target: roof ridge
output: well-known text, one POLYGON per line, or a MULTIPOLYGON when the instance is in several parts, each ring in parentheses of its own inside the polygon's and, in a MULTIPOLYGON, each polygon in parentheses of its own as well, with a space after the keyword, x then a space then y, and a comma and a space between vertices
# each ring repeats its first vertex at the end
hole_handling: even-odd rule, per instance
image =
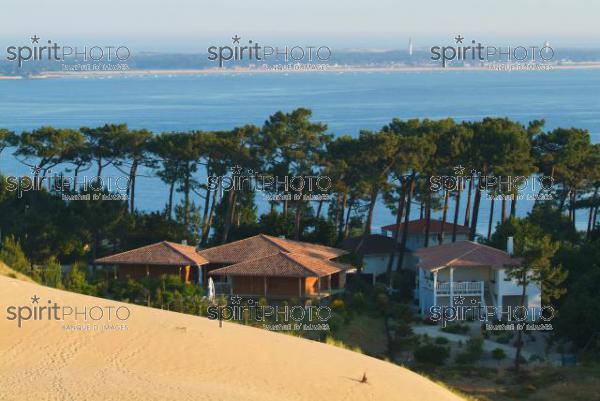
POLYGON ((227 246, 228 246, 237 242, 238 243, 243 241, 247 241, 253 238, 258 237, 260 237, 264 234, 258 234, 256 235, 234 241, 229 242, 222 244, 214 246, 196 251, 198 252, 202 252, 210 250, 213 250, 227 246))
POLYGON ((159 242, 150 244, 142 246, 143 247, 134 248, 126 251, 120 252, 116 254, 105 256, 101 258, 100 258, 96 260, 100 260, 117 256, 128 254, 134 251, 138 251, 147 248, 161 244, 166 243, 168 242, 166 241, 161 241, 159 242))
MULTIPOLYGON (((474 252, 477 249, 470 249, 463 253, 450 260, 446 265, 447 266, 453 263, 454 261, 463 257, 474 252)), ((471 241, 466 241, 469 242, 473 242, 471 241)))
POLYGON ((280 249, 286 251, 287 253, 291 253, 292 252, 291 250, 284 247, 275 241, 273 237, 266 234, 261 233, 257 235, 263 238, 280 249))
MULTIPOLYGON (((191 258, 186 255, 174 246, 172 245, 178 245, 187 246, 187 245, 175 243, 168 241, 163 241, 168 247, 182 256, 189 261, 194 262, 192 263, 197 264, 197 262, 191 258)), ((202 256, 198 254, 199 257, 203 257, 202 256)), ((189 246, 192 248, 194 247, 189 246)))
POLYGON ((322 261, 322 259, 314 258, 307 255, 296 252, 292 252, 286 253, 281 252, 282 255, 293 262, 298 265, 305 270, 320 277, 318 273, 315 271, 304 265, 300 262, 294 259, 293 256, 301 256, 306 257, 317 260, 318 261, 322 261))

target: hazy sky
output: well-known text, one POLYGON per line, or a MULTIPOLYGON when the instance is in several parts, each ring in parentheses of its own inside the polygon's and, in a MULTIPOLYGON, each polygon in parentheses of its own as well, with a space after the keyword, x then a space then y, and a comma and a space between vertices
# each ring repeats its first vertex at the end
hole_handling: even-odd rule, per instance
POLYGON ((291 39, 316 41, 346 47, 371 47, 404 48, 408 36, 414 36, 416 45, 428 46, 435 41, 446 40, 457 34, 486 41, 521 40, 549 40, 553 44, 575 46, 600 46, 600 2, 596 0, 429 0, 404 1, 400 0, 247 0, 243 1, 201 0, 0 0, 0 43, 20 41, 35 34, 41 37, 73 43, 81 40, 98 39, 107 40, 113 38, 149 49, 198 50, 209 44, 222 43, 235 34, 268 42, 291 39))

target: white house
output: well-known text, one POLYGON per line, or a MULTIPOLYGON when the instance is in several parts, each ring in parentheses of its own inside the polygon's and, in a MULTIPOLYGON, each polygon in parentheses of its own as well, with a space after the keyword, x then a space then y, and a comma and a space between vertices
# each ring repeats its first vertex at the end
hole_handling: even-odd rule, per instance
MULTIPOLYGON (((380 234, 371 234, 366 237, 361 246, 357 248, 358 244, 363 240, 362 236, 348 238, 342 242, 341 248, 348 251, 357 253, 361 255, 363 264, 360 272, 364 275, 370 275, 374 284, 378 275, 386 274, 391 253, 394 252, 394 259, 392 267, 395 271, 398 260, 400 245, 395 243, 393 239, 380 234)), ((412 255, 407 253, 405 257, 404 267, 410 264, 414 265, 412 255)))
MULTIPOLYGON (((429 315, 432 306, 460 306, 493 306, 498 318, 506 318, 509 311, 520 305, 522 289, 515 280, 507 278, 507 269, 520 263, 519 259, 511 257, 512 249, 508 252, 470 241, 457 241, 457 242, 417 250, 414 255, 418 258, 417 267, 417 289, 415 295, 418 300, 420 312, 424 315, 429 315)), ((539 312, 541 305, 541 290, 536 284, 529 284, 526 289, 525 306, 539 312)))
MULTIPOLYGON (((386 273, 391 253, 394 251, 394 260, 391 268, 396 269, 399 253, 400 245, 394 242, 393 237, 396 227, 395 225, 388 225, 381 228, 382 234, 370 234, 363 242, 361 246, 357 248, 358 244, 363 240, 362 236, 348 238, 342 243, 341 248, 351 252, 356 252, 362 256, 363 262, 361 273, 371 275, 374 283, 378 276, 386 273)), ((417 260, 413 253, 419 248, 423 247, 425 242, 426 219, 408 221, 408 228, 405 257, 403 263, 403 268, 415 270, 417 260)), ((430 237, 429 246, 439 245, 442 237, 445 244, 452 241, 453 224, 445 223, 442 236, 442 225, 440 220, 430 219, 430 237)), ((469 227, 457 224, 457 240, 467 240, 469 233, 469 227)), ((404 229, 404 222, 400 227, 400 236, 404 229)))

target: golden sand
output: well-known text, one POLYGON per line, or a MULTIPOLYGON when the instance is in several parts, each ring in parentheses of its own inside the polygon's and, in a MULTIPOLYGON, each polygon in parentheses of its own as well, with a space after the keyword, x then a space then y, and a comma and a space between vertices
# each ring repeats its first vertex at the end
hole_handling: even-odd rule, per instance
POLYGON ((401 367, 334 346, 226 322, 221 329, 216 322, 204 318, 105 300, 53 289, 7 277, 0 276, 0 400, 127 400, 173 400, 282 401, 286 400, 371 401, 399 400, 408 401, 456 401, 462 399, 423 377, 401 367), (127 330, 65 331, 64 322, 53 320, 24 321, 20 329, 16 321, 7 320, 9 306, 35 306, 30 298, 35 295, 40 298, 39 305, 46 305, 49 300, 60 305, 80 308, 97 305, 129 308, 132 316, 125 322, 127 330), (364 372, 367 376, 367 383, 360 382, 364 372))

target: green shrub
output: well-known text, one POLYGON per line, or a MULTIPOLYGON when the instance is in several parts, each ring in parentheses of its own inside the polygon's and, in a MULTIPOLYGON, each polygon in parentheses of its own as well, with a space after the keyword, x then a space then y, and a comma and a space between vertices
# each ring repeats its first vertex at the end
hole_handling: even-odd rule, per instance
POLYGON ((432 344, 427 344, 417 348, 414 353, 415 360, 420 363, 426 364, 437 365, 441 365, 445 363, 450 354, 448 347, 432 344))
POLYGON ((505 331, 498 335, 496 339, 497 342, 503 344, 508 344, 513 337, 514 335, 513 333, 509 331, 505 331))
POLYGON ((469 328, 467 325, 459 323, 454 323, 456 324, 450 324, 446 326, 441 328, 440 330, 447 333, 458 334, 465 334, 469 332, 469 328))
POLYGON ((492 352, 491 354, 493 359, 500 361, 506 357, 506 354, 504 350, 500 348, 495 348, 492 352))
POLYGON ((445 345, 449 343, 449 340, 447 338, 440 336, 439 336, 435 338, 435 344, 441 345, 445 345))
POLYGON ((26 274, 30 272, 31 268, 31 264, 22 249, 19 242, 12 236, 6 236, 2 242, 0 249, 0 261, 4 262, 9 267, 18 272, 24 273, 26 274))
POLYGON ((60 264, 55 257, 51 257, 46 263, 42 271, 42 282, 44 285, 56 288, 62 288, 62 269, 60 264))
POLYGON ((471 364, 476 362, 480 360, 483 355, 483 338, 478 337, 474 337, 467 340, 466 344, 465 351, 456 356, 455 362, 458 364, 471 364))

